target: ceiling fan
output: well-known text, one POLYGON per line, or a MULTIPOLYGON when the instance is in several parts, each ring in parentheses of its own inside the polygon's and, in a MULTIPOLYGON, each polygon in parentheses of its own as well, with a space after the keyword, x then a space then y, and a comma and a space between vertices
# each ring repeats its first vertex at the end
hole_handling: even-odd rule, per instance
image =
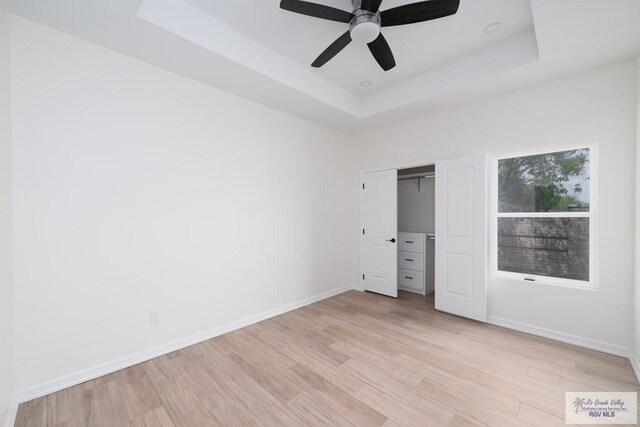
POLYGON ((320 4, 297 0, 281 0, 280 8, 285 10, 309 16, 349 24, 349 30, 342 35, 325 50, 318 57, 311 65, 319 69, 349 44, 352 40, 367 44, 373 56, 384 71, 394 68, 396 64, 393 54, 385 38, 380 31, 381 27, 404 25, 432 20, 452 15, 457 12, 459 5, 459 0, 429 0, 400 6, 382 11, 378 10, 383 0, 352 0, 353 11, 349 12, 320 4))

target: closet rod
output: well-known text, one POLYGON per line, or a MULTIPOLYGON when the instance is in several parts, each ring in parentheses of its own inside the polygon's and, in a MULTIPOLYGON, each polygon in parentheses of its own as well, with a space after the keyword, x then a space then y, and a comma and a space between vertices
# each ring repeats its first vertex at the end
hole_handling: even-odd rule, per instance
POLYGON ((406 177, 400 177, 399 176, 398 181, 406 180, 409 180, 425 178, 435 178, 435 174, 431 174, 429 175, 418 175, 406 177))

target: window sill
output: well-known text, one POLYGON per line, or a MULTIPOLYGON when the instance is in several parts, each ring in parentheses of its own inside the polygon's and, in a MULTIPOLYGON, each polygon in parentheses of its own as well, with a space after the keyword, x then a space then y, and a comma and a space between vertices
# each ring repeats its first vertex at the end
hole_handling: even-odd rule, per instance
POLYGON ((540 285, 560 287, 590 291, 599 291, 598 285, 594 282, 584 282, 576 280, 551 278, 550 277, 533 275, 527 275, 519 273, 513 273, 494 270, 491 278, 521 282, 532 285, 540 285))

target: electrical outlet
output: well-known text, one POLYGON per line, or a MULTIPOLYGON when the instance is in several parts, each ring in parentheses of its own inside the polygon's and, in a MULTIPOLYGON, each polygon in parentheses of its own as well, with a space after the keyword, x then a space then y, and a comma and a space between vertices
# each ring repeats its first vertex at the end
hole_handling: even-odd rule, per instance
POLYGON ((152 311, 150 314, 150 323, 152 326, 160 323, 160 311, 152 311))

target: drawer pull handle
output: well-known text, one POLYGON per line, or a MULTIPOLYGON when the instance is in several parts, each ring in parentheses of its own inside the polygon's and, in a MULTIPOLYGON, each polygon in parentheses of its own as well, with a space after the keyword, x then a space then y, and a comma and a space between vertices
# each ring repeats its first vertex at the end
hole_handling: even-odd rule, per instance
POLYGON ((413 280, 413 277, 408 276, 404 276, 405 279, 408 279, 413 280))
POLYGON ((413 262, 415 260, 411 259, 405 259, 405 261, 413 262))
POLYGON ((415 242, 413 241, 404 241, 407 243, 412 244, 415 242))

